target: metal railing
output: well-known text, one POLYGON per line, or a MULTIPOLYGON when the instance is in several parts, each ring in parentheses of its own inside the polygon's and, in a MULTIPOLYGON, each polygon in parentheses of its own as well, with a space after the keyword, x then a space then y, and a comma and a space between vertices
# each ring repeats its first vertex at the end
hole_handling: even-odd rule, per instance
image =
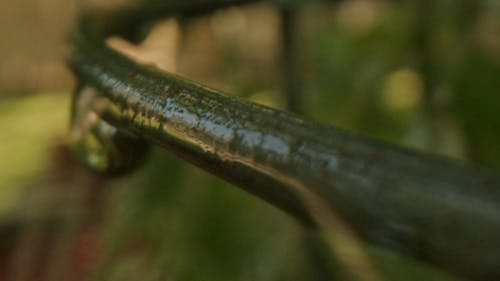
MULTIPOLYGON (((478 280, 492 280, 500 276, 500 178, 497 174, 437 157, 389 145, 354 135, 348 132, 303 119, 296 115, 226 96, 221 93, 180 77, 138 64, 106 46, 105 37, 119 35, 133 41, 140 40, 137 30, 143 25, 167 16, 190 17, 209 13, 217 9, 256 1, 212 1, 205 1, 147 1, 140 5, 116 11, 83 11, 71 38, 72 52, 69 63, 79 82, 73 101, 72 137, 75 151, 86 165, 99 173, 118 174, 129 171, 142 163, 148 144, 158 145, 181 158, 259 197, 293 216, 308 227, 335 232, 339 219, 345 222, 364 240, 428 262, 465 277, 478 280)), ((292 5, 294 1, 275 1, 281 5, 292 5)))

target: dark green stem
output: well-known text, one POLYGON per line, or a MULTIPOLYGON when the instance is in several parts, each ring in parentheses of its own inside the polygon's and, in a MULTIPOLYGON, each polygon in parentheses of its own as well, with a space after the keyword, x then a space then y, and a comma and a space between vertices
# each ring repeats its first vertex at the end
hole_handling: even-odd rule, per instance
POLYGON ((90 106, 103 122, 122 131, 162 147, 183 159, 254 194, 294 216, 307 225, 322 228, 328 227, 333 213, 337 214, 365 240, 429 262, 473 279, 492 280, 500 276, 500 181, 498 175, 443 159, 373 141, 341 130, 302 119, 295 115, 225 96, 216 91, 179 77, 137 64, 107 47, 103 42, 104 36, 110 34, 104 27, 93 24, 92 14, 87 14, 72 39, 73 51, 70 61, 71 68, 83 84, 99 92, 96 96, 77 95, 77 99, 91 98, 90 106))

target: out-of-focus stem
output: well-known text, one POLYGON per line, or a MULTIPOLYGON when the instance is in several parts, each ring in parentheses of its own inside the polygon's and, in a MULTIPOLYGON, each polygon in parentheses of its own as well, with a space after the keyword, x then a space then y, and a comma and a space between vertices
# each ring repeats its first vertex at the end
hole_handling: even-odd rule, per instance
POLYGON ((281 20, 282 46, 282 66, 284 85, 285 96, 286 98, 287 109, 294 113, 299 114, 302 112, 301 85, 297 67, 296 56, 297 58, 296 49, 296 9, 293 5, 292 7, 285 7, 280 9, 281 20))

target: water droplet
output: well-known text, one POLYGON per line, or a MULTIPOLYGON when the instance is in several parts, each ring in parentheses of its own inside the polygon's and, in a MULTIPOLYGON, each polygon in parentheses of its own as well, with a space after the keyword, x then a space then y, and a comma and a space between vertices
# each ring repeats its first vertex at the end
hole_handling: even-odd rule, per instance
POLYGON ((124 174, 132 171, 138 167, 143 161, 148 151, 148 146, 145 141, 129 133, 115 127, 100 118, 98 112, 105 109, 107 100, 94 89, 89 87, 79 87, 73 101, 72 108, 72 118, 70 136, 71 147, 75 154, 84 165, 94 172, 110 176, 124 174))

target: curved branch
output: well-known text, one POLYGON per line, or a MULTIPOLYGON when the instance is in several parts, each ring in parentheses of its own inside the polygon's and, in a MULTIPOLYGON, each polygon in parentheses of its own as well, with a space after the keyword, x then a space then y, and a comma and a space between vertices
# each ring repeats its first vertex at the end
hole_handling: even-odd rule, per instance
MULTIPOLYGON (((85 12, 72 38, 73 53, 70 59, 70 66, 83 84, 96 89, 99 93, 91 102, 92 109, 102 120, 121 131, 160 146, 197 166, 254 194, 294 216, 307 225, 323 228, 328 221, 320 218, 322 214, 314 204, 319 200, 349 223, 361 237, 368 241, 429 262, 474 279, 492 280, 500 276, 500 180, 497 174, 456 163, 452 161, 388 145, 303 119, 295 115, 226 96, 217 91, 165 72, 137 64, 104 45, 104 37, 123 31, 116 28, 128 17, 136 25, 156 17, 171 15, 196 14, 202 11, 163 4, 159 6, 151 5, 121 13, 116 17, 110 17, 120 24, 114 25, 102 20, 106 16, 85 12), (145 11, 155 11, 150 18, 145 11)), ((214 1, 204 12, 230 4, 240 4, 249 1, 214 1)), ((75 99, 84 99, 80 93, 75 99)))

